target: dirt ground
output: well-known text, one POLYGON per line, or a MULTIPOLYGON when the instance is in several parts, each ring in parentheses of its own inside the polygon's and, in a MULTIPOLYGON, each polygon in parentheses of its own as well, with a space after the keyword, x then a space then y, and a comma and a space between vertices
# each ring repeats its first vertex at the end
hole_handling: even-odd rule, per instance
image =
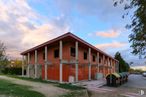
MULTIPOLYGON (((113 87, 101 86, 103 87, 93 89, 93 91, 88 91, 87 95, 85 96, 88 97, 146 97, 146 88, 138 88, 126 87, 123 85, 124 86, 117 87, 113 87), (141 89, 144 93, 144 95, 140 95, 140 93, 141 89)), ((63 88, 56 87, 51 84, 42 83, 38 82, 34 82, 18 79, 13 78, 5 76, 0 76, 0 79, 3 79, 8 80, 16 84, 31 86, 33 91, 34 90, 37 91, 43 94, 47 97, 59 97, 57 96, 65 94, 69 92, 69 90, 61 89, 63 88)), ((1 96, 0 94, 0 97, 4 97, 6 96, 1 96)), ((79 97, 81 96, 76 96, 79 97)))
POLYGON ((57 87, 54 86, 50 84, 47 84, 38 82, 34 82, 18 79, 5 76, 0 76, 0 79, 3 79, 8 80, 16 84, 25 85, 33 87, 31 89, 39 92, 43 94, 47 97, 58 97, 58 96, 68 92, 67 90, 57 87))

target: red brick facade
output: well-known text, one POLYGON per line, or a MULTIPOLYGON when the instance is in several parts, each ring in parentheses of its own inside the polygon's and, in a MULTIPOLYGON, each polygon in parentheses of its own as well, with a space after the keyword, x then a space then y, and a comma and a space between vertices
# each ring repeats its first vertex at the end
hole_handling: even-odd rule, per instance
MULTIPOLYGON (((41 71, 40 77, 42 77, 42 79, 45 79, 45 63, 47 66, 47 80, 52 80, 59 81, 60 79, 60 65, 62 62, 62 81, 64 82, 68 82, 69 80, 69 76, 74 76, 72 77, 76 78, 76 72, 78 73, 77 78, 78 76, 78 81, 90 79, 89 77, 91 76, 91 80, 92 80, 96 79, 95 75, 97 74, 95 73, 103 73, 103 75, 105 75, 109 73, 117 71, 116 70, 116 66, 118 63, 118 61, 113 58, 100 50, 91 45, 74 35, 70 33, 68 33, 66 34, 61 36, 53 40, 51 40, 52 42, 49 41, 45 43, 21 53, 24 56, 26 56, 27 63, 26 65, 30 64, 33 65, 37 64, 41 65, 41 71), (60 46, 59 42, 62 41, 62 57, 60 60, 60 46), (45 48, 47 45, 47 59, 48 65, 45 61, 45 48), (36 57, 37 62, 36 64, 35 60, 35 51, 37 51, 37 59, 36 57), (77 48, 76 46, 76 42, 78 42, 77 48), (55 51, 59 53, 55 55, 55 51), (90 65, 91 67, 91 71, 90 70, 89 67, 90 65), (28 55, 29 52, 30 58, 28 55), (28 56, 29 58, 29 63, 28 60, 28 56), (78 56, 75 55, 78 54, 78 56), (89 71, 90 71, 91 72, 90 74, 89 71), (77 68, 76 66, 77 63, 77 68), (90 48, 90 52, 89 50, 90 48)), ((40 73, 40 72, 35 71, 38 73, 40 73)), ((30 70, 29 73, 31 73, 30 70)), ((36 72, 31 72, 34 73, 36 72)))

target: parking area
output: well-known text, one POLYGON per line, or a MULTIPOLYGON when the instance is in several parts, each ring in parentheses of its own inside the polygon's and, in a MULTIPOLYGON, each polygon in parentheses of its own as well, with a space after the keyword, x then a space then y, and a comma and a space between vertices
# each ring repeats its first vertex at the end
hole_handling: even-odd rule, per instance
POLYGON ((129 75, 128 82, 118 87, 109 87, 105 85, 101 87, 91 86, 93 87, 88 89, 91 91, 92 91, 92 97, 146 97, 146 77, 141 76, 143 75, 138 75, 133 74, 129 75))
POLYGON ((76 83, 76 85, 81 86, 86 88, 95 87, 99 88, 100 87, 106 84, 106 80, 104 78, 102 79, 89 81, 83 81, 76 83))
POLYGON ((122 87, 126 87, 139 88, 143 89, 144 87, 146 90, 146 77, 141 76, 143 75, 137 74, 133 74, 129 75, 129 76, 128 80, 129 79, 127 83, 123 85, 122 86, 122 87))

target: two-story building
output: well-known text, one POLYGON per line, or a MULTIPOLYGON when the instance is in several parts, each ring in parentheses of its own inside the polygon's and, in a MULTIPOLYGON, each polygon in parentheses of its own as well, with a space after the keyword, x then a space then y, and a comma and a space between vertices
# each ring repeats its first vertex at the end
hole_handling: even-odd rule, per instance
POLYGON ((116 68, 118 65, 118 61, 109 55, 95 47, 80 38, 69 32, 63 35, 51 40, 44 43, 33 48, 27 50, 21 53, 25 62, 23 61, 22 71, 22 75, 24 75, 24 69, 26 68, 28 77, 39 78, 41 77, 42 79, 54 81, 63 82, 68 82, 70 77, 74 78, 75 83, 76 82, 84 80, 94 80, 96 79, 96 75, 97 73, 101 73, 105 76, 107 75, 105 74, 116 72, 116 68))

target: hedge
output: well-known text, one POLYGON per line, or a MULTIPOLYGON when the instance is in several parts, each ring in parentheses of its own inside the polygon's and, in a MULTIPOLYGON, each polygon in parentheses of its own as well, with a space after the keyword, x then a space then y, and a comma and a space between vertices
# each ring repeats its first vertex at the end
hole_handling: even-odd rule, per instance
MULTIPOLYGON (((18 68, 15 67, 11 68, 4 68, 6 69, 2 70, 2 73, 7 74, 18 75, 22 75, 22 68, 18 68)), ((24 74, 26 74, 26 70, 24 70, 24 74)))

